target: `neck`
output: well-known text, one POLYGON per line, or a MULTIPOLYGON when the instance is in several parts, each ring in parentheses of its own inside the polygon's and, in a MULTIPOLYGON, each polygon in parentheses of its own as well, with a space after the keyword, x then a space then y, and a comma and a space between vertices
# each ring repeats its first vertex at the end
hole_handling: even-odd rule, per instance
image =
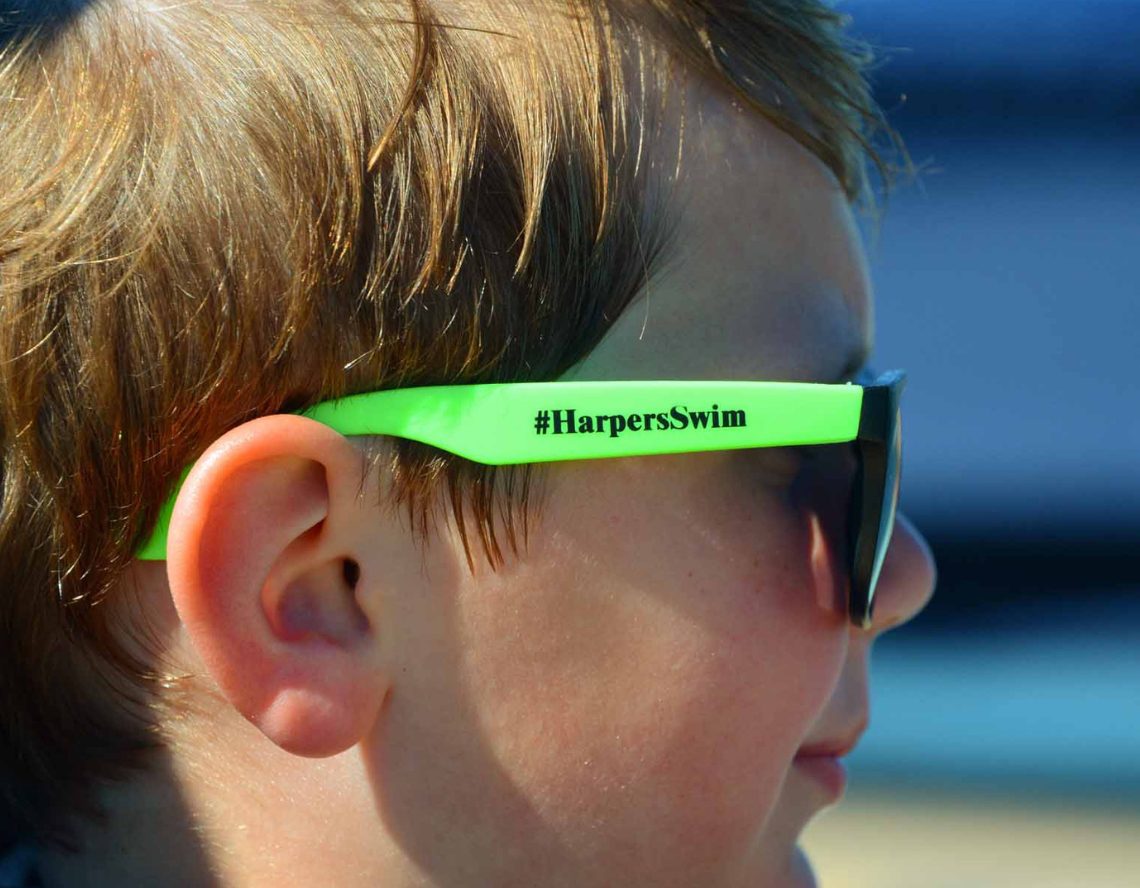
POLYGON ((124 885, 184 885, 207 888, 252 888, 317 884, 409 886, 425 884, 384 831, 356 750, 328 759, 301 759, 280 751, 253 729, 257 755, 222 758, 215 750, 242 748, 211 736, 213 750, 205 756, 181 757, 176 747, 147 772, 108 789, 100 797, 108 816, 97 822, 86 821, 77 829, 81 849, 76 853, 47 850, 41 854, 40 866, 46 887, 83 885, 87 888, 119 888, 124 885))
POLYGON ((43 849, 38 857, 39 868, 47 888, 78 885, 94 888, 139 884, 171 884, 171 874, 179 874, 178 884, 212 886, 220 884, 212 872, 208 848, 199 838, 194 826, 195 818, 172 780, 168 762, 163 761, 154 769, 104 789, 98 799, 106 815, 96 820, 82 820, 74 825, 79 848, 75 853, 54 849, 43 849))

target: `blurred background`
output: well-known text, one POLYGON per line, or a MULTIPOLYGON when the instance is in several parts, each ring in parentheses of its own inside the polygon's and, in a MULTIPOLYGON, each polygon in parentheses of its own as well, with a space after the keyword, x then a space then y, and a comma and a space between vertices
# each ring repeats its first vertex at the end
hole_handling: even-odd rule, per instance
POLYGON ((911 377, 903 411, 907 448, 903 507, 927 535, 939 563, 939 586, 933 604, 915 623, 876 645, 872 728, 851 758, 848 802, 817 820, 805 839, 824 888, 918 886, 1140 886, 1140 326, 1140 0, 952 0, 844 0, 837 7, 853 17, 853 31, 888 59, 874 74, 877 95, 923 174, 891 197, 880 230, 865 227, 878 299, 877 367, 906 367, 911 377))

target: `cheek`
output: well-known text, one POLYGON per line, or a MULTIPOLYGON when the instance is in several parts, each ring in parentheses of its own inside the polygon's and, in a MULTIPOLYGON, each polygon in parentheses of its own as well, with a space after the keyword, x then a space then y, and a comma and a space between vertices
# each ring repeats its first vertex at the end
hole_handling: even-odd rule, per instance
POLYGON ((725 865, 756 840, 774 804, 795 751, 825 702, 838 675, 844 634, 816 603, 810 522, 778 494, 742 490, 713 472, 678 473, 634 464, 605 475, 603 483, 579 484, 573 501, 552 502, 525 559, 472 599, 463 613, 466 685, 496 759, 544 818, 599 861, 616 852, 627 862, 640 856, 648 867, 667 858, 697 874, 725 865), (683 490, 676 489, 677 477, 690 479, 683 490))

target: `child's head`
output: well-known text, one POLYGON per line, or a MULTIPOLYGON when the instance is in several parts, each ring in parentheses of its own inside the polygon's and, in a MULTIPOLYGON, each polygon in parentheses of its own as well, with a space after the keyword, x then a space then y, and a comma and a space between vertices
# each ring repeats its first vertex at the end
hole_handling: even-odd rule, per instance
MULTIPOLYGON (((384 831, 392 884, 412 871, 445 884, 512 884, 542 871, 550 883, 715 883, 784 873, 811 802, 784 798, 797 749, 859 727, 866 687, 843 665, 863 655, 833 605, 839 502, 827 502, 785 450, 703 454, 493 470, 405 441, 346 438, 295 416, 265 418, 353 392, 434 384, 559 379, 819 379, 835 373, 870 340, 869 289, 846 203, 865 193, 864 164, 877 115, 836 17, 816 2, 284 2, 160 3, 63 0, 17 4, 0 22, 0 420, 3 490, 0 543, 0 761, 4 831, 59 838, 68 819, 91 809, 103 782, 167 760, 208 844, 229 841, 220 800, 255 817, 283 797, 346 817, 336 852, 359 854, 370 829, 384 831), (200 458, 204 467, 180 499, 166 569, 131 559, 183 469, 200 458)), ((904 620, 930 593, 920 543, 903 527, 882 618, 904 620)))

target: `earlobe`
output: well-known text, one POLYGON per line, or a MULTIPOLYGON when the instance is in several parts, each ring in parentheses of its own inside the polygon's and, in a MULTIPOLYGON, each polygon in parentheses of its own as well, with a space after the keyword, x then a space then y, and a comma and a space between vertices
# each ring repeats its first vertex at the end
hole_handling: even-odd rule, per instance
POLYGON ((367 598, 378 570, 361 566, 374 544, 366 534, 378 532, 376 522, 362 520, 366 499, 361 497, 362 457, 346 438, 307 418, 281 415, 252 420, 219 439, 196 464, 182 488, 171 520, 167 562, 170 590, 181 619, 209 672, 235 708, 282 748, 300 755, 331 755, 353 746, 368 732, 378 715, 387 687, 379 649, 377 601, 367 598))

